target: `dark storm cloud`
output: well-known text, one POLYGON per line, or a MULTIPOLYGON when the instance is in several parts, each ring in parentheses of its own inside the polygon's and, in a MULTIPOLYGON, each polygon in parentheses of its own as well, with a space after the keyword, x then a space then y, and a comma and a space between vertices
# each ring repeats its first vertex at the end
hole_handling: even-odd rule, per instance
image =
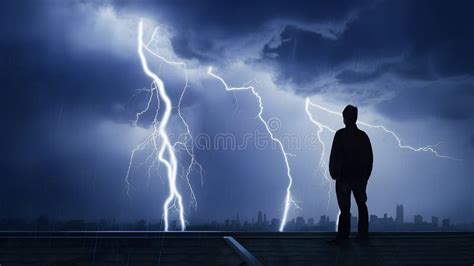
POLYGON ((8 67, 2 68, 4 75, 4 86, 9 89, 5 93, 11 93, 13 97, 5 97, 6 102, 10 107, 35 108, 50 108, 52 103, 75 104, 97 108, 109 107, 112 103, 126 99, 137 85, 136 80, 144 81, 139 63, 100 53, 91 53, 79 55, 59 49, 49 50, 51 46, 39 42, 32 45, 26 44, 19 44, 7 47, 3 46, 3 51, 7 53, 6 57, 9 62, 8 67))
MULTIPOLYGON (((474 102, 474 85, 472 77, 457 77, 440 81, 436 81, 420 86, 414 86, 406 88, 404 92, 396 96, 392 100, 380 105, 378 108, 381 112, 397 118, 406 119, 411 119, 429 116, 438 118, 440 117, 450 119, 459 120, 472 119, 474 110, 473 102, 474 102)), ((462 132, 464 133, 469 134, 469 132, 462 132)))
MULTIPOLYGON (((61 105, 77 105, 92 110, 105 112, 114 103, 123 101, 130 96, 130 92, 137 88, 137 81, 142 84, 146 81, 140 69, 140 65, 137 59, 121 57, 99 50, 76 49, 68 38, 76 31, 81 30, 71 26, 80 23, 85 23, 86 18, 79 15, 64 20, 54 12, 55 8, 67 10, 77 8, 71 1, 64 5, 51 3, 50 10, 45 5, 31 4, 22 1, 18 1, 6 8, 3 20, 11 22, 6 24, 6 31, 2 31, 2 41, 0 47, 4 56, 0 67, 2 71, 2 85, 4 93, 3 101, 5 109, 19 111, 8 114, 13 116, 21 114, 21 109, 26 109, 24 114, 34 114, 42 109, 55 108, 61 105)), ((91 38, 90 42, 97 41, 91 38)))
MULTIPOLYGON (((204 63, 219 63, 230 48, 231 41, 250 35, 258 35, 270 24, 279 20, 283 28, 281 34, 260 48, 262 62, 276 63, 278 73, 277 80, 283 84, 289 81, 296 85, 291 87, 295 92, 307 95, 320 92, 323 87, 311 86, 314 81, 333 73, 337 83, 344 85, 344 89, 350 94, 358 93, 362 88, 371 87, 372 92, 363 93, 370 96, 395 92, 397 97, 379 109, 392 118, 430 116, 434 115, 448 118, 465 117, 452 114, 454 110, 464 108, 462 113, 469 113, 472 109, 467 105, 458 105, 452 91, 446 88, 419 83, 419 87, 431 87, 429 100, 415 106, 414 116, 400 115, 397 109, 390 110, 388 106, 398 107, 406 105, 403 99, 411 97, 411 90, 418 90, 421 98, 426 90, 407 83, 421 81, 431 82, 437 80, 457 91, 465 91, 466 85, 448 81, 452 77, 468 75, 467 79, 474 74, 474 22, 470 13, 474 7, 472 1, 461 1, 451 4, 441 1, 382 1, 368 2, 346 1, 342 2, 334 1, 260 1, 249 3, 245 1, 230 4, 226 1, 183 2, 179 1, 143 2, 131 4, 118 1, 118 6, 163 14, 177 31, 172 40, 173 47, 178 55, 185 58, 194 58, 204 63), (325 24, 326 31, 337 31, 330 35, 306 26, 315 24, 325 24), (388 84, 384 76, 390 76, 395 80, 388 84)), ((235 58, 245 60, 248 54, 235 52, 235 58)), ((371 99, 360 99, 360 102, 367 102, 371 99)), ((470 98, 472 93, 467 92, 470 98)))
MULTIPOLYGON (((195 58, 201 61, 218 60, 223 48, 218 45, 224 40, 259 32, 266 23, 278 19, 289 19, 308 24, 316 22, 336 23, 347 21, 347 27, 335 40, 292 24, 287 26, 279 37, 283 40, 277 48, 269 44, 261 48, 264 61, 273 61, 279 65, 280 81, 290 80, 300 85, 303 93, 310 93, 307 85, 324 73, 335 71, 337 81, 347 85, 348 89, 357 90, 353 84, 364 84, 377 81, 382 75, 393 74, 402 80, 430 80, 457 75, 472 74, 474 69, 473 46, 473 24, 469 14, 473 3, 463 2, 451 5, 435 1, 427 3, 408 1, 361 2, 347 1, 316 1, 309 4, 304 1, 260 1, 256 3, 243 1, 231 5, 226 1, 142 1, 138 2, 118 1, 98 1, 95 5, 114 4, 119 13, 134 10, 151 14, 160 14, 171 22, 177 32, 172 41, 176 54, 186 58, 195 58), (369 62, 393 57, 401 57, 396 62, 382 63, 370 70, 358 69, 357 64, 363 65, 369 62), (210 53, 217 56, 210 58, 210 53), (346 21, 349 16, 355 17, 346 21)), ((55 25, 48 25, 45 8, 39 5, 24 4, 8 8, 10 14, 19 9, 15 16, 6 16, 6 20, 18 22, 16 29, 10 26, 7 32, 26 36, 24 51, 13 51, 12 55, 22 54, 27 63, 18 62, 14 64, 30 65, 36 61, 40 62, 51 61, 51 70, 40 67, 46 73, 55 68, 59 76, 68 76, 67 71, 75 77, 74 70, 68 71, 64 56, 56 53, 60 48, 41 47, 41 31, 54 29, 55 25), (45 55, 35 55, 35 51, 45 51, 50 51, 45 55), (32 21, 25 27, 25 21, 32 21), (64 61, 57 64, 56 59, 64 61)), ((73 81, 71 86, 113 88, 115 83, 122 87, 132 87, 134 80, 119 74, 128 68, 126 61, 110 63, 118 66, 116 73, 104 73, 110 77, 106 81, 100 80, 98 69, 111 69, 102 55, 84 56, 85 59, 70 58, 73 64, 85 67, 92 66, 90 80, 73 81), (92 86, 80 86, 85 82, 90 82, 92 86), (95 80, 105 84, 92 84, 95 80)), ((102 98, 93 92, 93 99, 87 99, 88 90, 83 88, 73 99, 95 102, 102 98)), ((50 8, 74 8, 74 1, 64 5, 50 4, 50 8)), ((123 97, 128 90, 118 89, 114 96, 123 97)), ((105 100, 110 100, 107 90, 101 90, 105 100)), ((128 67, 135 70, 133 75, 140 75, 138 68, 128 67)), ((21 49, 17 42, 12 49, 21 49)), ((80 73, 86 73, 87 69, 80 69, 80 73)), ((38 78, 44 76, 38 72, 38 78)), ((296 86, 297 93, 301 90, 296 86)))
MULTIPOLYGON (((297 84, 294 89, 295 93, 309 94, 308 88, 316 80, 324 78, 323 74, 334 72, 336 80, 335 87, 343 85, 345 92, 354 93, 368 87, 381 92, 395 92, 397 96, 387 103, 383 103, 378 107, 385 115, 395 118, 412 118, 428 116, 439 116, 447 118, 467 118, 473 111, 472 105, 459 102, 459 97, 470 100, 474 97, 472 88, 474 69, 474 23, 471 13, 474 7, 473 1, 461 1, 451 4, 441 1, 385 1, 360 11, 357 18, 347 24, 347 29, 336 39, 329 39, 319 34, 295 27, 288 27, 281 33, 281 39, 287 40, 276 47, 265 47, 264 54, 271 54, 269 58, 279 65, 280 81, 290 80, 297 84), (415 104, 410 105, 410 109, 405 108, 408 104, 407 99, 419 99, 415 104), (411 110, 409 115, 405 115, 403 110, 411 110), (392 78, 388 82, 387 75, 392 78), (438 80, 438 84, 431 83, 438 80)), ((314 86, 313 93, 319 92, 320 88, 314 86)))
POLYGON ((366 6, 371 1, 331 1, 327 0, 319 1, 293 1, 289 0, 277 1, 268 0, 258 1, 245 0, 241 1, 224 1, 214 0, 192 1, 181 0, 177 1, 169 0, 164 1, 141 1, 137 2, 113 1, 118 7, 136 9, 151 13, 165 13, 167 18, 173 21, 173 26, 183 31, 195 31, 207 37, 212 37, 212 34, 219 34, 224 36, 235 35, 239 35, 248 32, 253 32, 265 23, 272 20, 279 19, 296 19, 304 22, 333 21, 337 21, 346 17, 362 6, 366 6), (198 31, 206 28, 207 31, 198 31))
POLYGON ((433 77, 433 74, 443 77, 468 73, 472 74, 474 70, 474 52, 471 48, 474 44, 474 25, 471 13, 474 4, 470 1, 458 2, 450 6, 444 1, 386 1, 372 7, 361 10, 356 19, 348 23, 346 31, 336 40, 329 40, 320 35, 296 28, 288 27, 282 34, 282 39, 289 39, 274 49, 266 47, 265 52, 278 54, 276 61, 283 66, 281 70, 282 74, 297 80, 305 81, 303 77, 295 76, 285 71, 287 65, 293 66, 309 75, 316 75, 321 71, 326 71, 348 62, 363 61, 368 59, 404 56, 404 60, 389 68, 385 65, 378 70, 372 73, 374 78, 390 70, 406 78, 423 79, 433 77))
POLYGON ((297 1, 284 0, 280 1, 265 0, 261 1, 228 1, 206 0, 204 1, 142 1, 134 3, 123 1, 112 1, 118 8, 137 10, 150 14, 159 14, 172 24, 177 33, 172 42, 176 52, 183 58, 194 58, 205 61, 216 60, 223 52, 219 45, 222 41, 236 39, 249 34, 260 33, 268 23, 278 20, 288 20, 300 23, 338 23, 347 19, 355 14, 360 9, 369 6, 370 1, 297 1))

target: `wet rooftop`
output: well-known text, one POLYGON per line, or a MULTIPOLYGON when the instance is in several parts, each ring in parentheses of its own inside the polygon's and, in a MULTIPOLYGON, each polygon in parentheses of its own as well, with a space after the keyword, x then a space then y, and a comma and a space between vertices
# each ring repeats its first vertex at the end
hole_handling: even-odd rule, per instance
POLYGON ((174 232, 170 233, 156 232, 0 232, 0 265, 245 265, 249 264, 260 265, 416 265, 474 265, 474 233, 372 233, 369 245, 363 246, 353 242, 344 247, 334 247, 326 244, 326 240, 333 238, 335 233, 307 232, 303 233, 213 232, 174 232))

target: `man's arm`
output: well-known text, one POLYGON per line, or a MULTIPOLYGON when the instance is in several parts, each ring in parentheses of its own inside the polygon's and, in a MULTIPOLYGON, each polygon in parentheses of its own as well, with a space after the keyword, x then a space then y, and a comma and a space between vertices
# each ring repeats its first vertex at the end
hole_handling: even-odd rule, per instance
POLYGON ((367 158, 367 174, 366 176, 367 180, 368 180, 371 174, 373 167, 373 153, 371 143, 369 138, 366 133, 365 135, 366 137, 366 146, 367 152, 366 150, 367 158))
POLYGON ((331 150, 329 164, 329 171, 331 176, 333 180, 336 180, 340 178, 341 172, 341 159, 342 145, 339 131, 337 131, 334 137, 331 150))

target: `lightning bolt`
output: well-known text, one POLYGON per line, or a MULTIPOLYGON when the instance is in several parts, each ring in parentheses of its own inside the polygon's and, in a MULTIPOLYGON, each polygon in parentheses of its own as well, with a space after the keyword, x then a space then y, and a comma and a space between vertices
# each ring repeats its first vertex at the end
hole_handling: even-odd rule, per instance
POLYGON ((181 137, 182 140, 176 141, 173 145, 173 149, 176 149, 178 146, 183 149, 189 157, 190 161, 185 172, 183 177, 186 181, 190 190, 191 194, 191 205, 197 210, 197 200, 193 189, 190 182, 190 176, 195 166, 199 169, 199 173, 201 178, 201 186, 203 186, 203 168, 201 164, 197 161, 194 152, 194 140, 191 133, 190 127, 183 115, 181 107, 183 99, 188 87, 188 83, 189 77, 187 68, 185 62, 171 61, 157 53, 153 50, 149 48, 151 43, 155 38, 155 36, 158 32, 159 27, 156 27, 148 44, 143 46, 148 52, 166 64, 178 66, 182 68, 184 72, 185 76, 185 84, 180 94, 177 106, 178 115, 185 128, 185 133, 181 137))
POLYGON ((141 116, 150 111, 153 100, 156 99, 157 105, 152 123, 153 129, 152 133, 132 149, 125 179, 127 190, 127 195, 130 196, 129 192, 131 184, 129 180, 131 171, 136 154, 150 148, 151 152, 140 165, 146 164, 152 160, 148 170, 148 177, 150 178, 152 169, 155 167, 158 174, 160 165, 164 165, 166 169, 166 175, 169 188, 169 194, 163 205, 163 210, 164 230, 169 232, 169 210, 173 208, 178 212, 181 232, 186 229, 186 225, 182 195, 180 193, 177 188, 178 160, 175 152, 178 147, 184 150, 190 159, 186 170, 182 171, 181 177, 185 179, 191 194, 191 206, 197 209, 197 202, 195 194, 190 182, 190 176, 194 168, 197 167, 201 176, 201 185, 203 185, 203 169, 200 163, 196 159, 194 152, 194 144, 189 124, 184 117, 181 109, 181 105, 188 86, 188 72, 185 63, 172 61, 167 59, 151 49, 150 46, 154 40, 159 28, 155 28, 151 38, 145 45, 143 41, 143 20, 140 20, 138 28, 138 44, 137 51, 144 73, 153 80, 149 93, 147 104, 143 110, 137 113, 132 125, 136 126, 141 116), (167 132, 167 126, 169 122, 173 108, 171 100, 166 91, 165 85, 158 75, 151 71, 146 58, 144 54, 144 50, 156 58, 160 60, 160 67, 163 62, 169 65, 179 66, 183 69, 185 77, 185 85, 182 90, 177 105, 177 112, 179 117, 185 128, 185 132, 176 142, 172 143, 167 132), (159 117, 161 102, 163 102, 164 111, 160 121, 159 117))
POLYGON ((327 211, 329 208, 330 200, 330 196, 332 191, 331 182, 331 178, 329 177, 328 168, 324 160, 326 152, 326 147, 325 143, 322 139, 321 135, 324 129, 325 129, 332 133, 335 133, 336 131, 328 126, 321 123, 314 119, 313 115, 312 114, 309 109, 310 105, 312 104, 309 99, 310 98, 306 98, 305 106, 305 110, 311 122, 317 126, 318 127, 317 136, 318 141, 320 144, 322 148, 320 157, 318 165, 318 170, 322 170, 321 171, 326 181, 328 182, 329 186, 327 206, 327 211))
POLYGON ((294 156, 293 154, 287 153, 282 143, 279 139, 275 137, 263 115, 264 107, 263 103, 262 98, 253 86, 233 87, 229 87, 222 77, 217 75, 212 72, 212 66, 209 68, 207 73, 221 82, 224 86, 226 91, 232 92, 245 90, 251 92, 255 97, 258 101, 259 111, 256 117, 259 119, 264 126, 272 141, 278 144, 280 150, 285 163, 286 169, 286 174, 288 178, 288 185, 286 191, 286 195, 284 201, 284 209, 279 229, 280 232, 284 231, 285 226, 287 221, 290 204, 296 204, 296 202, 292 199, 291 190, 293 182, 293 178, 291 172, 288 156, 294 156))
MULTIPOLYGON (((420 147, 416 147, 404 144, 402 142, 399 136, 393 131, 388 129, 382 125, 374 125, 361 121, 357 121, 357 124, 367 127, 376 129, 380 129, 394 138, 399 148, 403 149, 407 149, 416 152, 426 152, 431 153, 436 157, 449 159, 457 161, 461 161, 461 159, 445 155, 440 154, 433 148, 439 145, 439 143, 434 145, 429 145, 420 147)), ((312 102, 306 97, 306 111, 311 121, 315 124, 320 128, 324 128, 328 130, 333 133, 336 131, 314 120, 309 110, 309 106, 315 107, 319 109, 328 113, 342 117, 342 113, 334 111, 312 102)), ((322 142, 320 138, 320 142, 322 142)))

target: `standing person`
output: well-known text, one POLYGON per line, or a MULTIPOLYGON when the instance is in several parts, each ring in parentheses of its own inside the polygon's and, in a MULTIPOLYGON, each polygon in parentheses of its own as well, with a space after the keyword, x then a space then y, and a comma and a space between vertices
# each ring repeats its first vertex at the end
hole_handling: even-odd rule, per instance
POLYGON ((350 219, 351 191, 353 194, 358 207, 358 214, 359 218, 358 225, 358 234, 356 241, 362 243, 367 243, 368 239, 368 211, 366 203, 367 199, 366 190, 368 180, 371 174, 373 163, 373 154, 370 140, 366 133, 358 128, 356 124, 358 113, 357 107, 348 104, 343 111, 343 116, 345 127, 337 131, 334 137, 330 157, 329 168, 331 176, 336 182, 336 194, 340 212, 338 220, 337 237, 333 240, 328 241, 329 244, 339 245, 347 242, 350 231, 350 219))

